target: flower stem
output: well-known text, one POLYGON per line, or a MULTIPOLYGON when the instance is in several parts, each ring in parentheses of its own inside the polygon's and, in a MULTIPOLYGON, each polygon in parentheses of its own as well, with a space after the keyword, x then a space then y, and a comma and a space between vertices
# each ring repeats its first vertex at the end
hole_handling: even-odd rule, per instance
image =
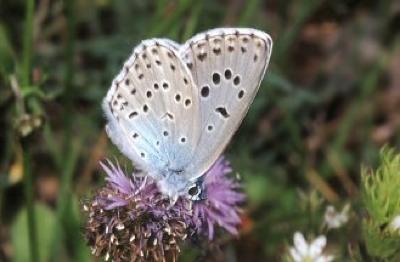
MULTIPOLYGON (((64 129, 64 137, 63 150, 65 159, 63 163, 59 163, 62 170, 61 187, 57 204, 57 218, 59 222, 55 229, 53 234, 54 240, 52 244, 52 249, 50 257, 50 261, 56 261, 58 253, 61 247, 60 243, 62 239, 67 237, 69 233, 67 230, 72 222, 70 221, 66 222, 65 218, 71 210, 72 179, 79 155, 78 151, 79 147, 74 146, 72 134, 73 118, 71 114, 73 111, 73 100, 75 95, 74 78, 75 71, 74 68, 75 41, 75 0, 70 0, 65 2, 65 13, 67 20, 67 38, 65 52, 65 60, 64 83, 65 91, 64 96, 65 100, 64 129)), ((72 256, 76 256, 78 252, 80 242, 75 240, 72 244, 72 256)))
POLYGON ((65 109, 64 120, 65 136, 63 148, 64 152, 69 152, 71 149, 72 127, 73 126, 71 113, 73 110, 73 102, 75 94, 75 89, 73 84, 74 74, 74 64, 75 42, 75 15, 74 10, 75 2, 74 0, 70 0, 65 2, 65 11, 67 19, 67 38, 65 52, 65 69, 64 73, 65 101, 65 109))
MULTIPOLYGON (((27 144, 22 137, 21 141, 23 150, 24 180, 24 186, 27 209, 28 232, 28 236, 30 248, 31 256, 31 261, 35 262, 39 261, 39 254, 37 246, 38 242, 37 239, 36 220, 35 215, 34 200, 33 179, 31 169, 31 159, 27 144)), ((34 0, 26 0, 26 18, 24 32, 23 55, 22 87, 23 88, 27 88, 30 84, 30 78, 32 54, 33 28, 34 0)))
POLYGON ((37 239, 36 220, 34 204, 33 180, 31 169, 31 162, 29 150, 23 142, 23 152, 24 174, 24 185, 25 193, 27 208, 27 214, 28 228, 29 240, 31 256, 31 261, 35 262, 39 260, 39 255, 37 245, 37 239))
POLYGON ((26 88, 30 83, 31 61, 32 53, 33 31, 33 22, 34 4, 34 0, 26 0, 26 17, 24 34, 23 53, 23 65, 22 84, 22 88, 26 88))

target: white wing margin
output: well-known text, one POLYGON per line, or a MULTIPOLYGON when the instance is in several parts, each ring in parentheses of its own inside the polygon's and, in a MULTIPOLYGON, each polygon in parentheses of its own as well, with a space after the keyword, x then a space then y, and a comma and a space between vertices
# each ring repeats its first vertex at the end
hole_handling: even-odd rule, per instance
POLYGON ((196 83, 200 106, 200 136, 196 146, 195 154, 187 169, 190 179, 194 179, 205 173, 221 154, 244 118, 257 92, 269 63, 272 49, 272 41, 269 35, 261 31, 252 29, 224 28, 218 28, 195 36, 187 41, 180 49, 180 55, 190 70, 195 83, 196 83))

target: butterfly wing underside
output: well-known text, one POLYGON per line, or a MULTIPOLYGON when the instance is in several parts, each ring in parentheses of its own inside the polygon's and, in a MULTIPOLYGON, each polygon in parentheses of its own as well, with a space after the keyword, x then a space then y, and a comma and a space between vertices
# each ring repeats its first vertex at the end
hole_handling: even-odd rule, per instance
POLYGON ((103 108, 108 122, 106 130, 113 143, 140 168, 146 171, 157 180, 163 179, 159 176, 167 169, 180 169, 187 165, 191 159, 195 149, 195 145, 199 139, 199 132, 197 128, 199 119, 195 116, 199 114, 199 110, 197 90, 189 70, 180 58, 177 49, 178 45, 169 40, 155 39, 142 42, 134 51, 130 58, 125 62, 124 67, 114 81, 103 102, 103 108))
POLYGON ((228 28, 229 29, 215 29, 195 36, 184 44, 180 51, 182 58, 191 72, 193 78, 198 88, 200 110, 199 123, 200 135, 197 143, 194 157, 187 169, 191 180, 204 174, 218 158, 237 129, 248 110, 257 92, 268 65, 272 47, 272 39, 265 33, 257 30, 228 28))

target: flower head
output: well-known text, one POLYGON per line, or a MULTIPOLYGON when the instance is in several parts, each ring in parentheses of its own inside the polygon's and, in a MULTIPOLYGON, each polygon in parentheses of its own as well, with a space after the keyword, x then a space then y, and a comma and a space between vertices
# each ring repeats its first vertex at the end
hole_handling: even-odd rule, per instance
POLYGON ((165 257, 175 258, 180 250, 179 245, 187 236, 190 210, 180 203, 170 208, 169 203, 158 191, 154 183, 149 183, 146 178, 136 177, 128 178, 119 166, 114 166, 110 161, 107 165, 101 164, 107 174, 106 181, 108 182, 106 186, 98 190, 96 195, 92 201, 84 206, 88 214, 88 220, 86 226, 86 237, 92 249, 93 254, 107 258, 111 257, 116 261, 153 259, 158 260, 165 257))
POLYGON ((193 205, 193 221, 197 229, 208 235, 209 240, 214 237, 215 224, 224 228, 232 234, 238 234, 237 229, 237 225, 241 222, 238 211, 238 205, 244 201, 244 195, 237 191, 240 185, 227 177, 227 176, 232 170, 228 162, 221 157, 206 174, 204 180, 204 185, 207 197, 205 200, 195 202, 193 205))
POLYGON ((334 206, 328 206, 325 211, 324 218, 324 223, 327 225, 328 229, 334 229, 339 228, 343 225, 347 223, 349 219, 349 215, 350 205, 345 205, 342 210, 341 212, 337 212, 334 206))
POLYGON ((187 239, 195 235, 206 236, 211 240, 215 234, 215 227, 219 225, 231 233, 237 234, 236 226, 241 222, 238 213, 238 205, 245 197, 236 191, 239 185, 226 176, 231 170, 227 161, 220 159, 204 176, 204 187, 208 197, 204 200, 193 202, 189 199, 181 198, 172 206, 167 198, 160 193, 155 181, 140 173, 136 173, 132 176, 127 176, 118 165, 113 165, 109 160, 107 164, 101 164, 107 175, 106 180, 106 185, 98 190, 93 198, 84 204, 84 209, 88 215, 86 226, 86 237, 93 253, 97 256, 103 256, 107 259, 111 258, 116 261, 135 260, 152 260, 175 259, 180 251, 180 245, 187 239))
POLYGON ((389 226, 390 226, 390 227, 393 231, 400 232, 400 215, 396 215, 398 216, 394 217, 389 226))
POLYGON ((294 262, 327 262, 332 261, 334 257, 330 255, 324 255, 322 251, 326 245, 326 237, 322 235, 318 237, 310 243, 306 241, 302 233, 296 232, 294 235, 294 247, 290 247, 290 255, 294 262))

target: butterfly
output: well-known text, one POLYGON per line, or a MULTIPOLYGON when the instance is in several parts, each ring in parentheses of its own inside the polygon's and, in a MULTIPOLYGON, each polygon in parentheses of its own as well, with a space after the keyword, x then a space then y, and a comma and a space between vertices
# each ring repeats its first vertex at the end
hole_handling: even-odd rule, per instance
POLYGON ((202 192, 201 181, 204 174, 220 156, 245 116, 258 90, 269 63, 272 49, 272 41, 269 35, 259 30, 242 28, 216 28, 196 35, 182 45, 168 39, 156 39, 144 40, 136 47, 118 75, 114 79, 102 105, 107 120, 106 131, 113 143, 140 169, 157 182, 160 191, 174 201, 181 196, 198 201, 202 192))

